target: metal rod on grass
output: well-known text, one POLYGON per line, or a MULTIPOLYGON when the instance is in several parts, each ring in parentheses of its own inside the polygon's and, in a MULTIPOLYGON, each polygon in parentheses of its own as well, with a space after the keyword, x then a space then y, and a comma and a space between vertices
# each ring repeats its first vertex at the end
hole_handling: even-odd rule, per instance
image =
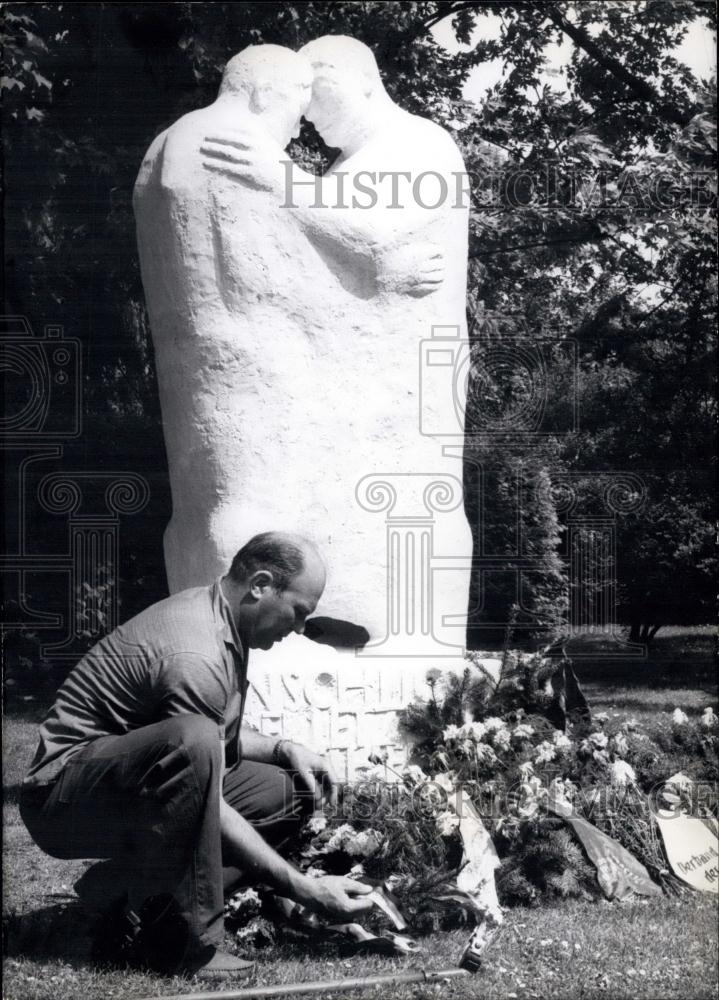
POLYGON ((382 986, 396 986, 415 983, 431 984, 454 978, 471 976, 470 972, 464 969, 455 967, 434 971, 420 970, 396 974, 367 976, 326 981, 314 981, 301 983, 251 987, 189 994, 168 995, 152 998, 152 1000, 262 1000, 279 996, 315 995, 337 991, 362 990, 382 986))

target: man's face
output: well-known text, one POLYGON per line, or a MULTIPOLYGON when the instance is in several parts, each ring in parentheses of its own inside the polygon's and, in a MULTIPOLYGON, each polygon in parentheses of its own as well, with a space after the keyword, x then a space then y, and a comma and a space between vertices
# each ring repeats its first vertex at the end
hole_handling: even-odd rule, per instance
POLYGON ((280 641, 292 632, 303 634, 306 619, 313 614, 323 591, 325 579, 324 569, 318 564, 308 566, 299 574, 291 580, 287 588, 280 592, 271 587, 267 588, 259 599, 249 644, 252 648, 269 649, 276 642, 280 641))
POLYGON ((329 146, 343 148, 353 126, 365 109, 366 99, 356 79, 350 77, 330 62, 313 61, 314 77, 311 100, 306 115, 329 146))
POLYGON ((312 85, 308 78, 297 74, 285 75, 279 73, 271 80, 264 80, 258 87, 260 93, 261 117, 268 130, 283 148, 300 132, 300 117, 306 113, 310 99, 312 85))

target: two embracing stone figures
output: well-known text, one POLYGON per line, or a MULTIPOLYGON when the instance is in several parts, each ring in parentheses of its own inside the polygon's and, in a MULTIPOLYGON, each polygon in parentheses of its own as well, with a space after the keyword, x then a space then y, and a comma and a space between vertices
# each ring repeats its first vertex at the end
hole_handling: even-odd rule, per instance
MULTIPOLYGON (((455 368, 465 326, 468 205, 458 196, 465 164, 446 130, 397 106, 386 92, 371 50, 351 37, 325 36, 295 52, 275 45, 250 46, 228 61, 216 102, 181 118, 151 143, 136 181, 135 205, 142 274, 154 342, 174 511, 164 539, 170 591, 207 583, 224 570, 241 542, 263 530, 298 531, 316 541, 328 564, 328 583, 318 612, 329 644, 369 658, 410 657, 420 670, 444 657, 456 663, 463 653, 472 542, 462 495, 462 395, 455 368), (320 178, 298 168, 284 151, 305 115, 329 146, 341 150, 332 167, 320 178)), ((299 638, 282 653, 300 660, 315 643, 299 638)))

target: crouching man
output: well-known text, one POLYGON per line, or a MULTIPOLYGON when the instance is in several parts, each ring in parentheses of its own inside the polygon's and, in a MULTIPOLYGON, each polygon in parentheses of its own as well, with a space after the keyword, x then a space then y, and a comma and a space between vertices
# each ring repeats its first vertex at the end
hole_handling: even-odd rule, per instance
POLYGON ((38 847, 54 857, 107 859, 88 870, 75 887, 89 907, 112 906, 129 959, 166 971, 213 976, 246 975, 252 965, 222 951, 224 890, 234 883, 262 884, 324 916, 343 920, 369 909, 368 887, 343 877, 308 878, 297 871, 278 852, 323 797, 337 794, 330 769, 324 757, 289 741, 271 739, 241 725, 247 682, 248 649, 267 649, 293 631, 301 634, 324 589, 325 566, 313 545, 300 537, 270 532, 251 539, 237 554, 228 573, 210 586, 186 590, 156 604, 103 638, 69 674, 42 726, 39 747, 23 787, 20 814, 38 847))

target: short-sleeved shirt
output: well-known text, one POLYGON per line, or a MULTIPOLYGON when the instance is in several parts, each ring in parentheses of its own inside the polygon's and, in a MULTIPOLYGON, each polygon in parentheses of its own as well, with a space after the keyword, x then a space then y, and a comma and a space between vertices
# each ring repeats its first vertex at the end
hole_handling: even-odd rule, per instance
POLYGON ((156 603, 112 632, 95 645, 68 675, 41 727, 39 747, 24 783, 35 787, 51 784, 72 756, 97 737, 120 735, 174 716, 191 713, 205 716, 217 722, 219 739, 224 740, 226 761, 229 767, 238 761, 239 733, 247 687, 247 658, 218 579, 212 586, 189 589, 156 603))

